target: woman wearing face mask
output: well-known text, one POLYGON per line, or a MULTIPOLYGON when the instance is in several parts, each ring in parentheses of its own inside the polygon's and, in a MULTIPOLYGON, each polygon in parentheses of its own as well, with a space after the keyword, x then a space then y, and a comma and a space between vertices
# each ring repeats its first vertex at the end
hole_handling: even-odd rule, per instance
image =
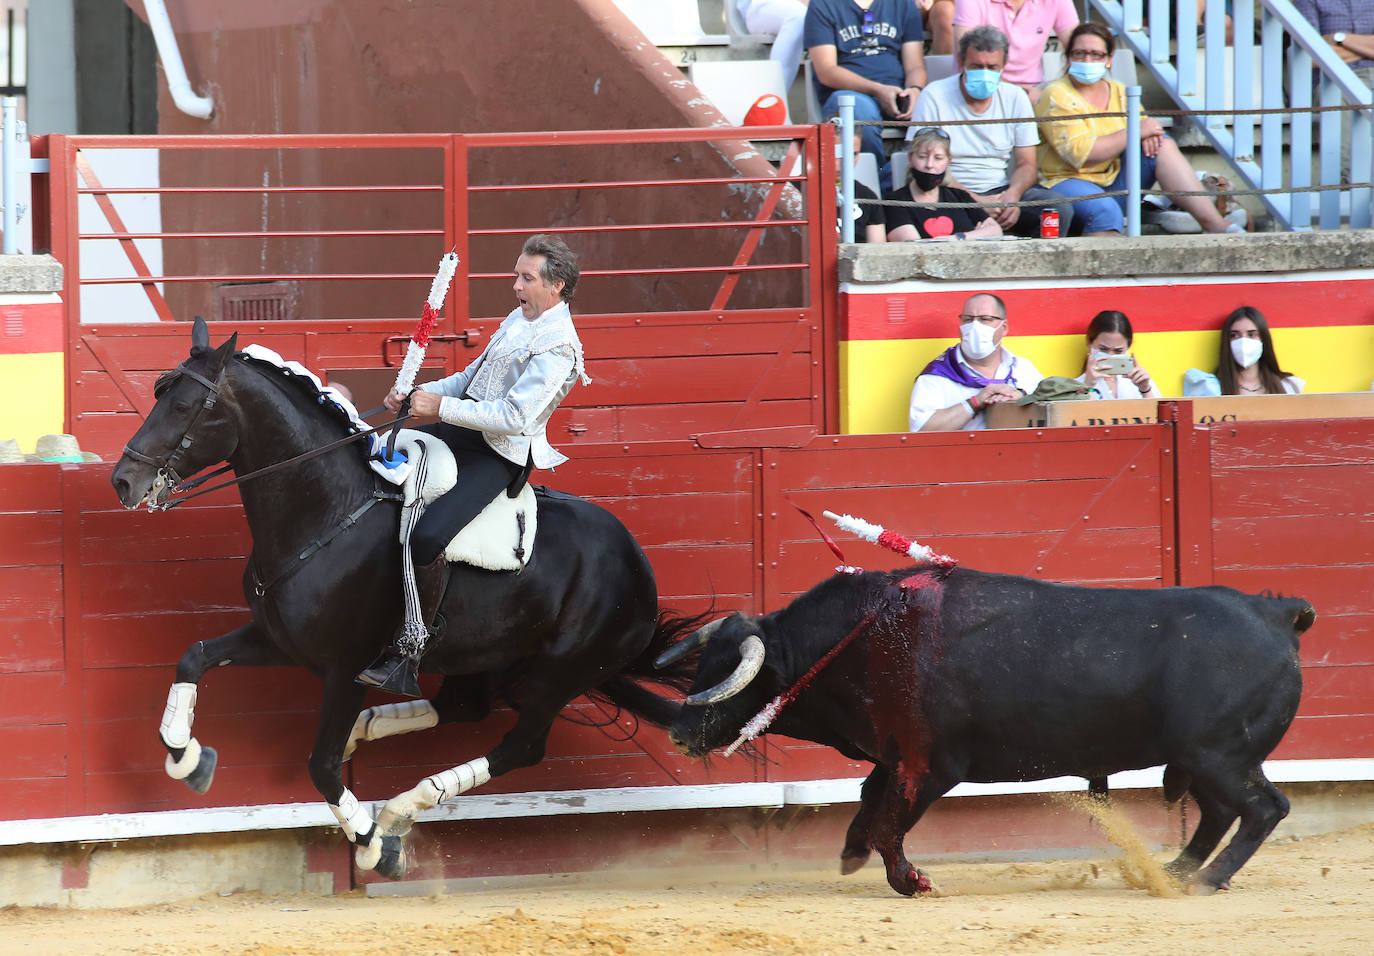
MULTIPOLYGON (((1048 85, 1035 105, 1043 139, 1037 151, 1042 184, 1074 201, 1074 221, 1082 223, 1083 236, 1118 236, 1123 232, 1126 196, 1079 199, 1096 193, 1126 189, 1122 155, 1127 148, 1124 85, 1106 77, 1115 44, 1113 36, 1101 23, 1082 23, 1072 31, 1067 49, 1068 73, 1048 85), (1100 113, 1117 113, 1121 116, 1090 117, 1100 113)), ((1192 215, 1207 233, 1243 233, 1242 228, 1222 218, 1208 197, 1179 195, 1186 191, 1198 191, 1198 179, 1173 140, 1165 135, 1157 119, 1141 118, 1141 184, 1144 189, 1156 182, 1175 204, 1192 215)))
POLYGON ((947 237, 958 239, 999 237, 1002 233, 1000 225, 981 208, 967 191, 944 185, 944 180, 950 163, 949 136, 943 129, 927 127, 918 130, 908 146, 909 168, 906 185, 885 195, 885 200, 906 203, 968 203, 969 207, 924 205, 884 206, 888 242, 947 237))
POLYGON ((1211 376, 1192 368, 1185 375, 1184 396, 1279 394, 1300 394, 1305 386, 1305 381, 1286 372, 1279 367, 1267 321, 1259 310, 1249 306, 1242 306, 1233 311, 1222 325, 1218 362, 1215 374, 1211 376))
POLYGON ((1133 341, 1133 330, 1128 317, 1119 310, 1103 310, 1091 320, 1086 333, 1089 350, 1084 369, 1078 380, 1094 388, 1098 397, 1104 399, 1159 398, 1161 393, 1146 370, 1135 362, 1134 355, 1130 351, 1133 341), (1124 356, 1132 362, 1129 372, 1121 373, 1112 371, 1107 360, 1124 356))

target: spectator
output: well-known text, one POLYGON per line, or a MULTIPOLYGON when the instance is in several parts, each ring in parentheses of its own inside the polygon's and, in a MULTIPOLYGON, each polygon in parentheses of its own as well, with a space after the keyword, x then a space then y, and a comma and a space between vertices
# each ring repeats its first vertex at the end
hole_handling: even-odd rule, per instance
POLYGON ((1184 397, 1214 395, 1300 394, 1305 386, 1305 381, 1280 369, 1267 320, 1259 310, 1249 306, 1241 306, 1228 315, 1221 329, 1218 361, 1215 374, 1209 375, 1196 369, 1189 369, 1185 375, 1184 397))
POLYGON ((953 26, 955 11, 955 0, 915 0, 922 11, 925 34, 930 40, 930 53, 937 55, 948 55, 954 53, 953 26))
MULTIPOLYGON (((1002 231, 996 220, 980 207, 890 205, 885 207, 888 241, 903 241, 930 238, 952 237, 956 239, 993 238, 1001 235, 1002 231)), ((890 201, 924 203, 975 203, 969 192, 943 184, 950 164, 950 135, 940 128, 927 127, 917 130, 907 154, 909 168, 905 186, 888 193, 884 198, 890 201)))
POLYGON ((798 72, 801 63, 803 31, 807 10, 808 0, 724 0, 735 4, 748 31, 754 34, 772 34, 775 38, 770 51, 770 59, 779 63, 782 67, 784 84, 790 85, 798 72))
MULTIPOLYGON (((879 203, 879 197, 867 186, 856 179, 854 183, 855 203, 850 215, 855 219, 854 234, 854 243, 882 243, 887 241, 885 210, 879 203)), ((861 151, 861 133, 855 130, 852 146, 853 157, 856 162, 861 151)), ((837 214, 840 210, 839 204, 842 198, 841 185, 837 180, 837 214)))
POLYGON ((1115 399, 1160 398, 1161 393, 1146 370, 1135 362, 1135 357, 1130 351, 1133 341, 1133 330, 1128 317, 1119 310, 1103 310, 1091 320, 1086 333, 1089 351, 1084 366, 1084 372, 1076 379, 1092 387, 1100 399, 1115 399), (1129 371, 1117 373, 1108 367, 1112 361, 1127 357, 1132 365, 1129 371))
POLYGON ((940 125, 948 121, 1024 119, 1023 123, 990 122, 977 125, 948 125, 951 157, 947 185, 969 191, 977 201, 984 203, 1004 232, 1025 237, 1039 236, 1038 209, 1005 204, 1038 199, 1059 200, 1061 234, 1068 235, 1073 207, 1056 194, 1037 185, 1038 172, 1036 149, 1039 139, 1028 94, 1017 85, 999 82, 1007 61, 1008 38, 993 26, 979 26, 960 35, 957 58, 960 73, 932 82, 920 98, 913 113, 913 122, 940 125))
MULTIPOLYGON (((1041 181, 1056 193, 1074 200, 1074 218, 1081 222, 1084 236, 1119 236, 1123 231, 1126 196, 1083 198, 1100 192, 1126 189, 1122 155, 1127 147, 1124 85, 1105 76, 1115 43, 1111 33, 1100 23, 1084 23, 1074 29, 1068 45, 1068 67, 1066 75, 1048 84, 1036 104, 1043 139, 1038 150, 1041 181), (1103 113, 1123 114, 1118 116, 1083 116, 1103 113)), ((1178 194, 1185 191, 1197 191, 1198 179, 1173 140, 1165 135, 1158 121, 1147 117, 1141 118, 1141 187, 1155 182, 1208 233, 1244 232, 1243 228, 1222 218, 1214 204, 1206 196, 1178 194)))
POLYGON ((989 293, 978 293, 968 299, 960 316, 960 342, 945 351, 925 368, 915 381, 909 405, 909 427, 911 431, 932 431, 985 428, 984 406, 1015 401, 1036 388, 1043 377, 1030 362, 1014 355, 1001 344, 1008 330, 1005 305, 1000 298, 989 293))
MULTIPOLYGON (((804 40, 813 64, 818 95, 825 117, 839 113, 838 95, 842 92, 854 92, 856 122, 877 122, 883 119, 907 120, 926 82, 921 21, 918 8, 912 0, 811 0, 806 14, 804 40)), ((887 163, 878 126, 863 126, 863 150, 874 155, 881 171, 887 163)))
POLYGON ((981 25, 993 25, 1009 38, 1009 52, 1003 79, 1020 86, 1028 92, 1033 100, 1037 98, 1037 89, 1045 80, 1042 58, 1050 37, 1057 35, 1063 49, 1068 49, 1068 34, 1080 23, 1073 0, 955 0, 954 41, 957 47, 963 32, 981 25))

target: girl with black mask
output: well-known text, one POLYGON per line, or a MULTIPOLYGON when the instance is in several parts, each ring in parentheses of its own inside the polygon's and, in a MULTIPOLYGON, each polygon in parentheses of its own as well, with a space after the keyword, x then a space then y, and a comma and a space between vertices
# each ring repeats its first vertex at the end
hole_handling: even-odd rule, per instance
POLYGON ((910 165, 906 185, 887 194, 884 199, 907 204, 885 206, 888 241, 898 241, 947 237, 956 239, 995 238, 1002 235, 1002 229, 995 220, 988 216, 967 191, 944 184, 950 160, 950 138, 944 130, 932 126, 918 130, 909 145, 907 156, 910 165), (968 203, 968 207, 927 205, 936 203, 968 203))

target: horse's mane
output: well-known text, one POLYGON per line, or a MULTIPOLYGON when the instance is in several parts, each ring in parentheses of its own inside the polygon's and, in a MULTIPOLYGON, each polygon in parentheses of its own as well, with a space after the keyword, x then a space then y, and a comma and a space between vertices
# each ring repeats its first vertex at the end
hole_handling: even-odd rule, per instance
MULTIPOLYGON (((332 389, 321 387, 320 380, 312 373, 302 374, 286 366, 244 351, 237 351, 234 358, 263 373, 268 380, 284 386, 284 390, 305 400, 305 403, 341 429, 342 434, 354 434, 368 428, 367 424, 357 417, 355 412, 339 403, 332 389)), ((370 456, 369 443, 364 440, 355 443, 365 462, 370 456)))

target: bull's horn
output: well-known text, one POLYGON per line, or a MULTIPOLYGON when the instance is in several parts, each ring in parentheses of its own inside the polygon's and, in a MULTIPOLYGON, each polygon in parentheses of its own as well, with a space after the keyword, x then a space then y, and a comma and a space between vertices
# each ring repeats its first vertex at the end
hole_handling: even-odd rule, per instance
POLYGON ((727 618, 722 617, 699 628, 690 635, 667 649, 656 658, 653 665, 655 669, 662 669, 680 660, 691 652, 705 645, 714 634, 723 624, 727 618))
POLYGON ((716 703, 729 698, 740 692, 753 680, 763 665, 765 653, 761 639, 755 635, 750 635, 742 643, 740 647, 741 660, 734 672, 724 681, 715 687, 690 696, 686 699, 685 704, 697 706, 716 703))

